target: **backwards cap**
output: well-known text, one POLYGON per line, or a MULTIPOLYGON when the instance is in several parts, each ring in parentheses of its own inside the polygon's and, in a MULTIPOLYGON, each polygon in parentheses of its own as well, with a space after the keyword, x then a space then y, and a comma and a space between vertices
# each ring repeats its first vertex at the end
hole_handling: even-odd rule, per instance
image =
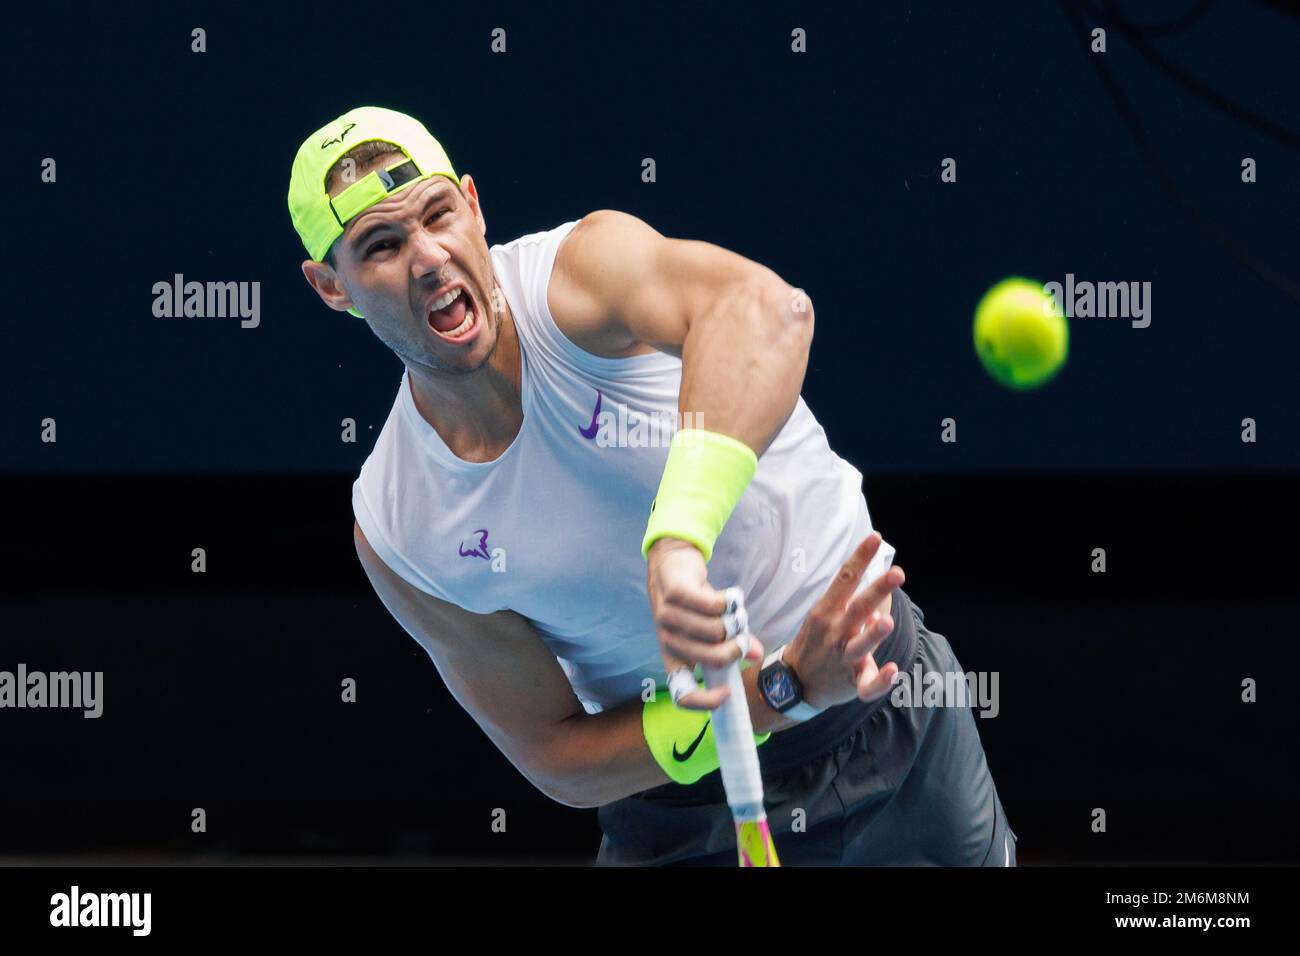
POLYGON ((403 113, 373 106, 355 108, 317 130, 302 143, 294 159, 288 195, 288 205, 293 224, 312 260, 321 262, 335 240, 343 233, 347 223, 366 209, 414 184, 439 175, 461 184, 444 149, 419 121, 403 113), (379 140, 394 145, 407 157, 367 173, 331 200, 325 189, 325 176, 337 160, 360 143, 379 140))

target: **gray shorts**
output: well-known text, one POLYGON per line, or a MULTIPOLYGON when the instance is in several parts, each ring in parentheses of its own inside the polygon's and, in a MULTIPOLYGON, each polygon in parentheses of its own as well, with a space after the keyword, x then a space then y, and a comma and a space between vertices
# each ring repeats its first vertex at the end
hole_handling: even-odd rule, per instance
MULTIPOLYGON (((1016 843, 987 766, 974 715, 969 706, 896 707, 885 698, 869 706, 856 701, 831 710, 804 725, 776 734, 759 749, 769 821, 782 865, 891 865, 1016 866, 1016 843), (790 760, 791 741, 801 750, 790 760), (782 737, 781 749, 769 750, 782 737)), ((596 865, 737 865, 734 826, 717 771, 689 786, 670 783, 598 808, 603 834, 596 865)), ((962 669, 945 637, 924 627, 924 615, 900 589, 895 598, 896 631, 886 645, 901 649, 892 657, 877 656, 878 664, 893 658, 910 677, 917 662, 925 672, 960 673, 962 669)))

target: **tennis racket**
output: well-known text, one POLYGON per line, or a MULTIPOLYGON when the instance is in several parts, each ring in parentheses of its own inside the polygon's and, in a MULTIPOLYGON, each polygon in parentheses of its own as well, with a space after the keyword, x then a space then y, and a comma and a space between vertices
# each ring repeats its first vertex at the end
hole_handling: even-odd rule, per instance
MULTIPOLYGON (((707 688, 726 686, 731 690, 728 699, 712 712, 713 727, 723 784, 736 827, 739 866, 773 867, 780 866, 765 812, 760 767, 740 665, 742 658, 723 668, 701 667, 707 688)), ((733 587, 725 592, 727 607, 724 618, 728 638, 741 635, 743 648, 748 649, 750 634, 742 589, 733 587)))

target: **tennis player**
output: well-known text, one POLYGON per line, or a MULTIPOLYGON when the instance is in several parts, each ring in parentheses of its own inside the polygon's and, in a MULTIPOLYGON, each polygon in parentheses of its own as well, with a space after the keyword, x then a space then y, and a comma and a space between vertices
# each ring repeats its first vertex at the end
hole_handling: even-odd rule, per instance
POLYGON ((769 269, 709 243, 668 239, 631 215, 606 210, 490 248, 478 190, 418 120, 389 110, 363 106, 309 135, 294 159, 288 199, 291 217, 308 253, 302 274, 328 307, 361 317, 405 366, 393 408, 353 488, 356 551, 380 599, 429 655, 449 690, 502 752, 540 791, 569 806, 600 808, 599 864, 736 865, 733 825, 720 779, 709 714, 728 693, 695 682, 695 664, 726 665, 743 653, 723 622, 725 587, 741 587, 756 640, 743 671, 773 832, 783 864, 1013 865, 1016 850, 969 707, 896 707, 889 692, 897 672, 962 672, 950 646, 905 594, 892 548, 873 530, 858 470, 834 454, 800 394, 813 331, 812 304, 769 269))

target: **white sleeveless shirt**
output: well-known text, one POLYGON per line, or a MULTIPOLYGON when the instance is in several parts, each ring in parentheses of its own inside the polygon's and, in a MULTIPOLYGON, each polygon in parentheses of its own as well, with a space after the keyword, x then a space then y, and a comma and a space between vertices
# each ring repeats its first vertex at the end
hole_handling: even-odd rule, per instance
MULTIPOLYGON (((353 512, 370 545, 390 568, 413 587, 477 614, 511 609, 530 621, 557 659, 588 714, 640 696, 643 679, 665 680, 646 590, 646 568, 640 547, 676 420, 682 361, 661 352, 613 360, 595 356, 574 345, 557 327, 547 304, 548 284, 557 249, 577 221, 490 248, 495 277, 513 314, 521 353, 522 427, 512 444, 493 462, 473 463, 458 459, 414 406, 408 376, 404 373, 393 408, 353 487, 353 512)), ((824 432, 800 397, 793 413, 759 461, 757 471, 716 544, 708 574, 713 587, 742 586, 752 626, 770 652, 794 637, 806 615, 852 550, 872 529, 859 471, 830 451, 824 432)), ((875 557, 862 586, 889 568, 895 549, 885 543, 875 557)))

